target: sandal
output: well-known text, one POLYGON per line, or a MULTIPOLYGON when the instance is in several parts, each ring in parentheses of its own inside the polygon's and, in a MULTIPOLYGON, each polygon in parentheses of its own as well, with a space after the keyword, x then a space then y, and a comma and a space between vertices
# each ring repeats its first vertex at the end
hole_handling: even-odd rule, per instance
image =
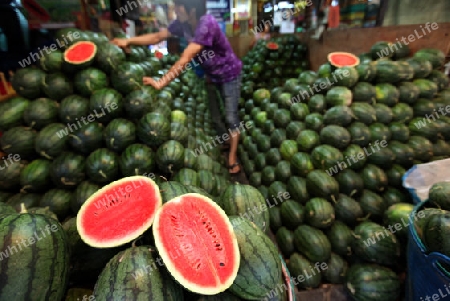
MULTIPOLYGON (((229 170, 231 170, 235 167, 240 166, 240 163, 238 162, 234 163, 233 165, 229 166, 228 167, 229 170)), ((230 171, 230 175, 236 175, 241 173, 241 169, 238 170, 240 171, 232 173, 230 171)))

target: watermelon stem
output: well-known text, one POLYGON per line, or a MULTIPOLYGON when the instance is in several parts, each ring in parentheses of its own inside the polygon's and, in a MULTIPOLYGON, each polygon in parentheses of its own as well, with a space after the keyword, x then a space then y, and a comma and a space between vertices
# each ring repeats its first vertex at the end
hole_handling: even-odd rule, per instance
POLYGON ((28 213, 24 203, 21 203, 20 206, 21 209, 20 212, 22 214, 28 213))
POLYGON ((27 193, 26 189, 33 187, 31 185, 27 185, 23 187, 20 191, 20 193, 27 193))
POLYGON ((142 237, 142 235, 140 236, 133 241, 132 243, 132 247, 135 248, 136 246, 137 241, 141 239, 142 237))
POLYGON ((76 139, 78 143, 81 143, 82 141, 78 136, 71 134, 68 136, 71 137, 75 139, 75 141, 76 139))
POLYGON ((74 186, 77 184, 73 182, 66 182, 65 177, 62 177, 61 179, 61 183, 65 184, 64 185, 70 186, 74 186))
POLYGON ((365 221, 369 219, 371 215, 371 213, 370 213, 365 216, 365 217, 357 219, 358 222, 363 221, 365 221))
POLYGON ((42 151, 40 154, 42 156, 49 160, 53 160, 53 157, 50 156, 46 154, 46 153, 42 151))

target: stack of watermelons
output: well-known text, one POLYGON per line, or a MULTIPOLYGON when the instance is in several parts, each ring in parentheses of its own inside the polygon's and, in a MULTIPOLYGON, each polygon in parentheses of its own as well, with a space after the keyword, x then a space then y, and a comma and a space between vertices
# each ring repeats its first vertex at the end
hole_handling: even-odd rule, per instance
MULTIPOLYGON (((65 45, 65 49, 54 51, 42 57, 37 64, 17 71, 11 81, 19 96, 0 104, 0 150, 10 156, 0 160, 0 215, 26 211, 33 214, 42 214, 59 221, 67 233, 71 249, 69 287, 79 287, 86 284, 93 285, 108 261, 127 246, 110 249, 92 248, 80 242, 74 217, 84 202, 100 188, 122 177, 137 175, 152 177, 159 184, 165 200, 189 192, 202 193, 221 203, 229 214, 239 215, 241 209, 229 202, 234 198, 236 204, 245 203, 247 195, 234 194, 230 189, 229 174, 219 147, 208 147, 214 140, 203 80, 198 79, 193 71, 186 72, 161 91, 141 85, 143 75, 160 78, 178 58, 169 55, 157 60, 145 47, 133 47, 130 53, 125 53, 101 34, 70 29, 57 32, 61 42, 69 31, 80 33, 81 39, 65 45)), ((63 251, 56 243, 23 250, 27 257, 23 262, 24 267, 43 263, 40 269, 51 269, 67 263, 56 262, 52 254, 63 251)), ((0 288, 21 276, 34 281, 29 287, 29 291, 43 287, 52 275, 25 275, 24 269, 0 268, 0 288)), ((12 243, 6 238, 11 236, 15 227, 27 227, 35 220, 24 218, 21 222, 11 221, 11 228, 2 228, 3 243, 0 250, 5 251, 12 243)), ((249 191, 253 204, 264 200, 258 191, 249 191)), ((64 287, 63 283, 58 283, 59 290, 55 295, 60 294, 64 287)), ((264 230, 268 229, 268 216, 265 217, 264 230)), ((1 291, 8 297, 11 292, 5 289, 1 291)), ((60 279, 63 274, 53 274, 60 279)), ((153 239, 144 237, 144 241, 153 239)))
MULTIPOLYGON (((344 283, 355 300, 396 300, 401 293, 400 278, 406 267, 405 245, 407 227, 401 222, 402 230, 385 231, 385 227, 394 226, 400 220, 407 224, 407 218, 413 207, 411 197, 402 186, 402 177, 413 165, 450 157, 450 118, 446 116, 450 98, 449 79, 442 71, 445 59, 444 53, 435 49, 423 49, 410 56, 407 46, 399 47, 386 42, 374 44, 371 51, 358 57, 350 54, 341 61, 355 62, 354 66, 340 66, 332 60, 321 66, 317 72, 305 71, 272 89, 260 88, 241 102, 240 115, 245 122, 253 122, 253 127, 241 136, 239 154, 251 185, 256 186, 267 200, 278 199, 269 210, 271 227, 292 273, 304 274, 304 267, 327 261, 328 267, 326 272, 307 277, 297 287, 304 289, 315 288, 324 283, 344 283), (276 197, 287 191, 291 198, 282 202, 276 197), (389 56, 380 58, 379 54, 387 48, 389 56)), ((272 66, 264 65, 262 70, 269 70, 272 66)))
POLYGON ((298 76, 303 71, 308 70, 309 64, 307 53, 307 46, 299 40, 298 36, 294 35, 285 35, 273 38, 268 44, 262 40, 258 41, 253 49, 247 53, 243 60, 243 72, 242 95, 245 99, 251 98, 254 91, 261 88, 271 89, 284 84, 287 79, 298 76))

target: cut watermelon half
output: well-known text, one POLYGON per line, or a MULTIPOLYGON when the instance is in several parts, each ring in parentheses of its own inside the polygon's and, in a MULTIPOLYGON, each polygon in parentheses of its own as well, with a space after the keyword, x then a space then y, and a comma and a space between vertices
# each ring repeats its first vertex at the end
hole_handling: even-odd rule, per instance
POLYGON ((127 243, 137 238, 150 228, 154 220, 155 214, 162 204, 162 198, 157 184, 149 178, 142 176, 129 177, 113 182, 99 190, 86 200, 80 209, 77 215, 77 229, 83 241, 90 246, 98 248, 105 248, 116 247, 127 243))
POLYGON ((346 67, 354 67, 360 64, 360 60, 358 57, 351 53, 343 52, 333 52, 328 55, 328 60, 330 64, 337 68, 346 67))
POLYGON ((223 210, 212 200, 199 194, 189 193, 173 199, 163 205, 157 212, 152 230, 156 246, 168 270, 177 281, 188 290, 204 295, 213 295, 223 292, 232 285, 237 275, 240 263, 240 254, 236 237, 231 222, 223 210))
POLYGON ((75 66, 86 67, 92 64, 97 53, 97 47, 95 43, 88 41, 80 41, 70 46, 64 53, 64 61, 69 64, 75 66))
POLYGON ((277 51, 279 48, 278 44, 273 42, 269 42, 266 44, 266 48, 272 51, 277 51))

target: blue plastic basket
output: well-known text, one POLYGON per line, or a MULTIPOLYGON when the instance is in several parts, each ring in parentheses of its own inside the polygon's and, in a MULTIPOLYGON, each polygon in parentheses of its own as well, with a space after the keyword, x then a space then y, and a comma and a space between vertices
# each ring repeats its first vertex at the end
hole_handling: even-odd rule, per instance
POLYGON ((429 202, 425 201, 415 207, 409 218, 409 236, 407 256, 408 262, 408 273, 406 287, 406 301, 445 300, 450 300, 450 276, 439 267, 439 262, 449 264, 450 266, 450 258, 442 254, 435 252, 427 254, 425 247, 418 236, 414 224, 415 219, 418 211, 422 209, 429 202))

